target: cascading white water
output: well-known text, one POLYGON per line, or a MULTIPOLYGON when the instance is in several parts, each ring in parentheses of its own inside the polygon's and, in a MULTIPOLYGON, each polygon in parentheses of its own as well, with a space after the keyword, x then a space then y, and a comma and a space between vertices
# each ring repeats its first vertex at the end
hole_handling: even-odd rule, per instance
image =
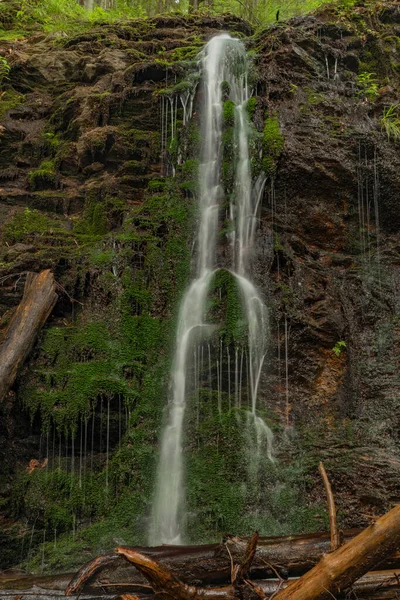
MULTIPOLYGON (((235 143, 237 150, 234 197, 231 204, 231 215, 234 225, 232 240, 232 273, 237 279, 243 300, 244 311, 248 321, 248 346, 251 405, 250 413, 257 441, 267 432, 268 455, 271 459, 272 432, 256 413, 257 391, 266 350, 268 327, 267 309, 256 289, 248 278, 250 252, 253 242, 257 212, 265 181, 261 176, 252 188, 248 141, 250 130, 246 109, 248 98, 247 75, 248 69, 246 52, 242 43, 223 33, 210 40, 202 53, 201 61, 204 95, 202 110, 202 146, 199 173, 199 201, 200 215, 197 239, 197 263, 195 276, 184 297, 180 308, 172 377, 172 388, 168 419, 162 435, 160 456, 150 532, 150 544, 168 543, 181 544, 184 533, 185 492, 182 448, 183 426, 188 390, 189 363, 195 355, 195 378, 197 374, 195 345, 204 340, 215 327, 205 322, 207 296, 216 267, 216 246, 220 206, 224 198, 224 191, 221 182, 223 116, 223 87, 229 87, 231 98, 235 104, 235 143)), ((218 397, 220 405, 222 365, 222 345, 220 359, 217 363, 218 397)), ((235 395, 240 397, 238 372, 235 372, 235 395)), ((209 378, 211 383, 211 364, 210 345, 208 345, 209 378)), ((234 358, 238 366, 237 352, 234 358)))
POLYGON ((233 237, 233 248, 234 270, 241 292, 248 326, 249 375, 250 381, 251 407, 247 421, 248 428, 255 430, 256 450, 250 458, 252 472, 258 468, 263 440, 267 439, 267 456, 272 461, 272 451, 273 433, 261 417, 256 414, 259 382, 267 348, 268 330, 268 315, 267 308, 256 288, 249 278, 249 264, 254 244, 254 237, 259 207, 265 184, 266 178, 264 173, 260 174, 253 186, 252 183, 249 147, 250 125, 248 121, 246 107, 249 98, 246 78, 239 90, 237 98, 233 95, 232 100, 236 103, 235 118, 236 145, 238 149, 238 158, 236 166, 235 187, 231 208, 231 215, 235 216, 235 233, 233 237))

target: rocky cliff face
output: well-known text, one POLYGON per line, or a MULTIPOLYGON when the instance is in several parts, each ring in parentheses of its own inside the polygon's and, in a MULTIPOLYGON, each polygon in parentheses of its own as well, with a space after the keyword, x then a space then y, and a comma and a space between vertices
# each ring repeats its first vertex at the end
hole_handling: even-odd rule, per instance
MULTIPOLYGON (((358 4, 352 10, 330 9, 252 34, 248 25, 234 18, 159 18, 148 21, 102 24, 74 37, 55 39, 37 35, 23 42, 1 42, 12 68, 1 99, 0 204, 2 244, 0 248, 0 300, 3 331, 22 294, 26 272, 52 267, 59 283, 59 302, 28 363, 2 408, 1 445, 1 466, 5 555, 3 568, 29 558, 29 568, 64 569, 114 545, 117 537, 127 543, 145 542, 155 469, 157 442, 168 390, 168 377, 178 301, 189 276, 196 203, 196 154, 200 141, 197 107, 189 124, 184 125, 183 104, 192 88, 195 58, 204 41, 221 29, 243 36, 254 57, 256 92, 248 110, 258 132, 253 169, 268 174, 252 273, 270 308, 271 341, 260 390, 263 415, 275 432, 275 464, 266 459, 249 481, 243 421, 230 407, 228 383, 222 388, 223 415, 216 410, 217 378, 199 367, 200 395, 189 414, 186 445, 189 517, 192 541, 216 539, 222 532, 248 533, 257 526, 263 534, 294 533, 326 528, 324 494, 315 468, 322 459, 331 477, 343 527, 361 526, 399 500, 398 406, 399 402, 399 225, 400 162, 396 140, 396 105, 399 97, 400 11, 396 3, 369 6, 358 4)), ((227 315, 237 315, 229 278, 223 272, 215 284, 212 309, 216 319, 225 319, 223 343, 230 361, 241 348, 227 315)), ((224 358, 225 373, 233 366, 224 358)), ((226 242, 221 224, 221 248, 226 242)))

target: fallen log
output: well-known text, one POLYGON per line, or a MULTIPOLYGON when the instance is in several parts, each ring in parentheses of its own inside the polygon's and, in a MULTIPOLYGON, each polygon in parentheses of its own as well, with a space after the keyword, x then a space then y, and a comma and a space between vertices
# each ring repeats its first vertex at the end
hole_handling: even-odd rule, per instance
MULTIPOLYGON (((346 599, 357 600, 398 600, 400 596, 400 576, 391 572, 384 572, 379 574, 372 573, 360 579, 352 588, 351 593, 338 595, 338 600, 346 599)), ((156 596, 150 590, 129 588, 127 583, 123 588, 120 583, 116 588, 104 584, 91 594, 76 596, 72 596, 72 600, 116 600, 118 595, 121 599, 125 595, 129 594, 142 600, 155 600, 156 596)), ((0 588, 0 600, 15 600, 16 597, 21 596, 30 600, 61 600, 63 596, 63 591, 46 587, 46 589, 39 585, 35 584, 22 590, 19 586, 7 588, 0 588)), ((256 585, 261 587, 268 599, 289 582, 271 579, 263 581, 253 581, 256 585)))
MULTIPOLYGON (((335 551, 325 555, 317 565, 296 581, 292 581, 285 588, 281 579, 281 588, 274 596, 275 600, 327 600, 349 590, 354 583, 387 556, 393 554, 400 546, 400 505, 398 505, 346 544, 335 551)), ((137 567, 146 577, 158 598, 162 600, 220 600, 234 600, 243 596, 243 588, 247 585, 246 594, 247 599, 268 598, 262 586, 246 579, 254 555, 258 536, 255 534, 248 543, 245 555, 239 567, 232 568, 231 584, 221 587, 197 587, 183 582, 166 566, 157 562, 148 556, 128 548, 120 547, 116 549, 117 553, 123 556, 137 567)))
MULTIPOLYGON (((129 549, 146 555, 170 568, 182 581, 196 585, 217 585, 230 580, 231 558, 238 563, 245 551, 248 540, 232 536, 225 539, 220 543, 200 546, 180 546, 134 547, 129 549)), ((276 571, 284 578, 301 575, 316 565, 323 555, 330 551, 330 533, 316 533, 299 536, 275 537, 259 537, 256 552, 249 574, 250 579, 258 579, 276 577, 276 571)), ((70 581, 65 595, 73 595, 97 585, 100 580, 106 581, 110 584, 114 583, 129 582, 133 584, 145 584, 147 579, 121 556, 111 553, 96 558, 83 566, 70 581)), ((396 554, 392 557, 384 560, 380 568, 385 569, 400 569, 400 554, 396 554)), ((360 530, 349 530, 342 534, 344 544, 358 534, 360 530)))
POLYGON ((38 333, 50 314, 56 302, 58 297, 55 291, 55 284, 54 275, 47 269, 38 274, 28 273, 25 284, 23 297, 8 326, 0 350, 0 401, 2 401, 14 382, 19 369, 26 359, 34 343, 38 333))
POLYGON ((358 579, 378 564, 385 558, 398 550, 400 546, 400 504, 380 518, 357 536, 335 551, 325 555, 317 565, 297 581, 290 584, 286 589, 281 591, 275 596, 275 600, 324 600, 330 598, 347 589, 358 579))

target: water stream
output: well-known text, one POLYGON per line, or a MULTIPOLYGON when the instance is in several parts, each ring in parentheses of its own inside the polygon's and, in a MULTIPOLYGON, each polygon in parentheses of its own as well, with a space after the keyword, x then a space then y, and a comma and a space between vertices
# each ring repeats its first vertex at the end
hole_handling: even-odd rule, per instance
MULTIPOLYGON (((199 173, 199 217, 195 274, 185 294, 180 308, 176 338, 176 348, 172 372, 172 389, 167 420, 162 434, 160 454, 150 533, 150 544, 168 543, 179 544, 184 541, 185 527, 185 490, 183 453, 182 449, 184 419, 187 400, 193 387, 197 398, 204 358, 203 344, 215 330, 215 326, 206 322, 207 298, 217 266, 217 238, 219 229, 220 209, 225 197, 221 174, 223 155, 223 89, 229 89, 229 98, 235 103, 234 134, 235 158, 234 183, 229 212, 232 223, 230 271, 236 279, 241 296, 248 329, 247 368, 248 402, 246 423, 247 433, 255 442, 254 460, 260 465, 262 444, 267 443, 267 456, 272 460, 272 432, 257 413, 257 394, 268 342, 268 316, 267 309, 249 274, 258 214, 265 183, 265 176, 261 175, 252 183, 249 143, 251 128, 247 114, 246 105, 249 98, 247 56, 243 43, 225 34, 211 38, 202 53, 200 63, 203 87, 203 96, 201 109, 202 129, 202 143, 199 173)), ((223 353, 222 340, 216 351, 218 410, 222 410, 222 379, 224 354, 229 362, 226 370, 228 378, 233 377, 227 384, 228 394, 234 389, 235 407, 241 406, 242 396, 243 348, 239 361, 239 352, 235 349, 233 370, 229 348, 223 353)), ((206 343, 210 388, 212 375, 210 343, 206 343)))

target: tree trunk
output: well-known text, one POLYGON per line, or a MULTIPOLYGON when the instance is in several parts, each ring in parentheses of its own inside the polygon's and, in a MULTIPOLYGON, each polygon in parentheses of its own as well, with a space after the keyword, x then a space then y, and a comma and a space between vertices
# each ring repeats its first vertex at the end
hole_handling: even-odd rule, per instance
MULTIPOLYGON (((338 595, 337 599, 372 600, 399 600, 400 596, 400 573, 393 573, 393 571, 384 571, 380 572, 371 572, 361 578, 353 584, 350 591, 346 591, 338 595)), ((117 593, 122 593, 128 590, 138 596, 140 600, 150 600, 155 597, 147 591, 128 583, 123 583, 119 584, 106 584, 100 585, 96 592, 96 597, 99 593, 99 590, 103 590, 108 595, 112 589, 114 596, 110 596, 102 595, 102 598, 114 598, 117 593)), ((252 580, 251 584, 260 589, 266 598, 275 597, 278 591, 286 588, 292 582, 274 579, 269 580, 252 580)), ((231 590, 230 585, 223 588, 219 588, 219 599, 230 600, 231 590), (227 595, 223 595, 224 589, 229 591, 227 595)), ((90 596, 82 597, 79 598, 90 599, 90 596)), ((0 600, 2 595, 0 590, 0 600)))
POLYGON ((398 550, 400 546, 400 505, 398 505, 357 536, 332 553, 324 555, 319 563, 297 581, 290 584, 286 589, 281 591, 275 596, 275 600, 325 600, 337 595, 348 588, 365 573, 398 550))
MULTIPOLYGON (((275 600, 326 600, 348 591, 357 580, 388 556, 392 555, 400 546, 400 505, 398 505, 353 539, 332 553, 324 555, 319 563, 299 579, 291 582, 283 590, 284 580, 280 579, 279 590, 274 596, 275 600)), ((246 578, 254 557, 258 538, 257 532, 247 544, 245 555, 238 567, 231 558, 231 584, 223 587, 197 587, 183 582, 166 566, 157 562, 150 557, 129 548, 119 547, 115 551, 135 565, 144 575, 149 582, 157 597, 161 600, 222 600, 234 600, 246 596, 247 600, 266 599, 267 595, 261 586, 246 578)))
MULTIPOLYGON (((184 582, 199 585, 215 585, 230 581, 231 557, 238 563, 243 557, 248 540, 236 537, 229 537, 219 544, 186 547, 182 546, 136 547, 130 548, 148 556, 170 568, 184 582)), ((285 578, 304 574, 308 570, 315 566, 324 554, 330 551, 330 533, 317 533, 300 536, 276 537, 260 537, 250 573, 251 579, 258 579, 276 577, 275 570, 285 578)), ((109 554, 94 559, 82 567, 73 578, 67 588, 67 595, 73 595, 83 590, 87 591, 95 584, 102 581, 107 581, 108 589, 114 589, 110 586, 114 581, 117 589, 119 583, 145 584, 146 580, 139 571, 120 556, 109 554)), ((396 555, 385 560, 380 568, 400 568, 400 555, 396 555)), ((357 530, 351 530, 343 533, 343 543, 347 542, 360 532, 357 530)))
POLYGON ((38 274, 28 273, 26 280, 23 297, 13 316, 7 329, 0 350, 0 401, 2 401, 14 382, 19 368, 24 362, 32 348, 38 333, 52 311, 58 297, 55 291, 55 283, 53 274, 48 269, 38 274))

